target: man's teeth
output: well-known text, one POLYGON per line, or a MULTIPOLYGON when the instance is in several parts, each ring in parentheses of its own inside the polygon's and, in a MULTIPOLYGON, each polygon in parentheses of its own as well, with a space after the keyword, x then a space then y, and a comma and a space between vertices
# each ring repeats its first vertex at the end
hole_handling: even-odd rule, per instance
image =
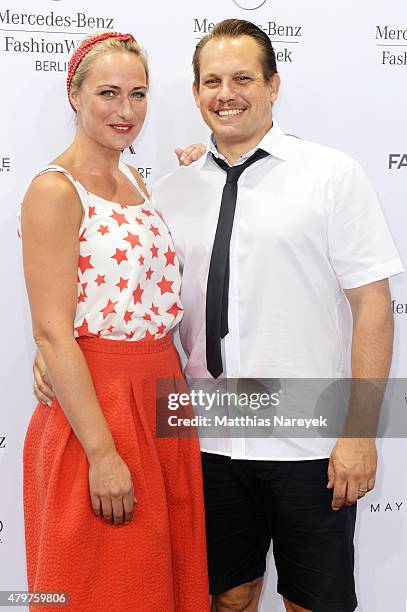
POLYGON ((227 110, 219 110, 218 113, 221 116, 226 116, 237 115, 243 112, 243 109, 231 109, 227 110))

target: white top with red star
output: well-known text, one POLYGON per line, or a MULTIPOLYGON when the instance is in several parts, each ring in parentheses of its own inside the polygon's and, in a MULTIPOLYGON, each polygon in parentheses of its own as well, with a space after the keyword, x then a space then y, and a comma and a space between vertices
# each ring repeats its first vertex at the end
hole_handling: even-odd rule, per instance
POLYGON ((157 212, 141 190, 128 167, 120 162, 119 167, 145 199, 141 205, 130 205, 115 203, 89 192, 61 166, 50 165, 35 176, 48 172, 61 172, 74 184, 83 205, 84 216, 80 229, 80 253, 78 265, 78 293, 74 329, 74 337, 95 336, 115 340, 138 340, 146 337, 158 339, 164 336, 177 325, 182 317, 182 308, 179 296, 181 282, 178 262, 169 231, 157 212))

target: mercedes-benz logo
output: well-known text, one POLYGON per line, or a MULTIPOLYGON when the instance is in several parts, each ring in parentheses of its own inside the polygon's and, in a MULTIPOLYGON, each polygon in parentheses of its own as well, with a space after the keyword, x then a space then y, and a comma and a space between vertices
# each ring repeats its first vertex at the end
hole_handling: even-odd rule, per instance
POLYGON ((240 8, 244 10, 255 10, 261 7, 265 4, 267 0, 233 0, 234 3, 240 8))

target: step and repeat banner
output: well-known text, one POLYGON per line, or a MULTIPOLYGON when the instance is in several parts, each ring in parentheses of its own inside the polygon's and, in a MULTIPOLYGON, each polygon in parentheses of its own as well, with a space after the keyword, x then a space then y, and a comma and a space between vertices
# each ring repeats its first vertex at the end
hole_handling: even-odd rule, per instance
MULTIPOLYGON (((148 186, 178 165, 173 148, 207 140, 208 133, 193 102, 191 59, 196 42, 221 19, 234 17, 252 20, 269 35, 275 46, 282 83, 281 94, 273 112, 284 131, 342 150, 360 161, 373 182, 402 257, 407 263, 407 125, 405 114, 407 91, 407 4, 405 0, 340 0, 310 0, 197 0, 193 2, 168 0, 112 3, 105 0, 41 0, 16 2, 4 0, 0 8, 0 108, 1 112, 0 171, 1 206, 0 212, 2 288, 1 311, 1 386, 3 397, 0 422, 0 590, 26 589, 22 496, 22 447, 26 428, 34 406, 31 369, 34 347, 22 272, 21 246, 16 233, 18 207, 31 177, 69 144, 75 131, 74 116, 66 100, 65 83, 68 56, 86 34, 102 29, 132 32, 148 52, 151 75, 148 118, 139 139, 123 155, 124 161, 138 167, 148 186)), ((402 437, 378 441, 380 462, 376 489, 359 504, 356 540, 356 578, 360 612, 406 611, 407 444, 402 437)), ((396 324, 395 355, 391 375, 402 378, 407 374, 407 275, 401 275, 391 281, 393 310, 396 324)), ((276 591, 275 572, 271 554, 261 608, 262 612, 284 610, 276 591)), ((393 399, 392 410, 407 410, 407 396, 393 399)))

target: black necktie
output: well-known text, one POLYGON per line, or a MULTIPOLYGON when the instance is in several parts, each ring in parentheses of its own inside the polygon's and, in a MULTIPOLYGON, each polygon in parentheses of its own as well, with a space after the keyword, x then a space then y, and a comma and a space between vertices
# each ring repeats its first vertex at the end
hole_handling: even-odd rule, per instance
POLYGON ((226 173, 226 182, 224 186, 215 237, 211 257, 208 277, 206 299, 206 352, 207 368, 213 377, 217 379, 223 370, 221 352, 221 340, 229 333, 228 324, 229 261, 230 243, 232 231, 237 197, 238 179, 245 169, 256 161, 269 155, 266 151, 259 149, 242 164, 231 167, 224 161, 219 159, 212 155, 213 159, 226 173))

